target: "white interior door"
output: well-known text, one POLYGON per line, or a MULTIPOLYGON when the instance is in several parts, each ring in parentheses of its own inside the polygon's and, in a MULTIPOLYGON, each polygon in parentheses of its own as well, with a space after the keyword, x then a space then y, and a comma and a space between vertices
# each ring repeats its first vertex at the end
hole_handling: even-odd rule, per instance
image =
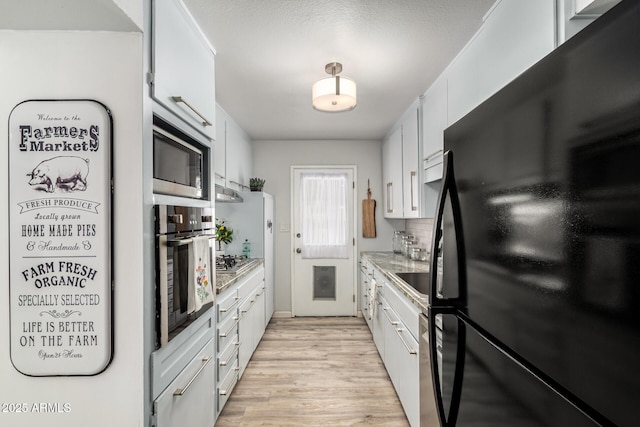
POLYGON ((292 167, 292 216, 293 220, 292 247, 292 312, 294 316, 356 316, 356 263, 355 231, 356 227, 355 204, 355 167, 346 167, 292 167))

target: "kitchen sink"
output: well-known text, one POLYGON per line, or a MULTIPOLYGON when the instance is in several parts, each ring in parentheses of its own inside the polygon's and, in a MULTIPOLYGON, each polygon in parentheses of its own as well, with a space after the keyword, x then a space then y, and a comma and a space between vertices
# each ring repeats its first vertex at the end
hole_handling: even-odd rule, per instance
POLYGON ((395 274, 412 287, 418 292, 425 295, 429 294, 429 272, 400 272, 395 274))

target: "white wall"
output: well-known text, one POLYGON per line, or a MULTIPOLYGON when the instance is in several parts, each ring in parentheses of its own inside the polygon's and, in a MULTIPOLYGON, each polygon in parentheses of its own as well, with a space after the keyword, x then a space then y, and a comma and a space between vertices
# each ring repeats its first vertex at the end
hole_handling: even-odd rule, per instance
POLYGON ((142 67, 143 37, 141 33, 38 31, 0 31, 0 122, 4 124, 0 129, 0 171, 8 171, 7 124, 12 107, 25 100, 85 98, 100 101, 110 109, 113 119, 115 192, 113 225, 114 229, 114 354, 112 362, 103 373, 89 377, 27 377, 13 369, 9 355, 10 332, 9 328, 8 261, 8 184, 6 176, 0 182, 0 275, 5 278, 0 296, 0 377, 0 403, 26 403, 30 411, 34 403, 58 403, 62 413, 0 413, 0 426, 41 427, 84 427, 141 426, 145 425, 143 333, 143 248, 142 153, 143 76, 142 67))
POLYGON ((253 175, 266 179, 264 190, 275 197, 275 255, 276 311, 291 311, 291 284, 290 275, 292 250, 291 245, 290 232, 280 232, 281 226, 288 225, 291 231, 290 173, 292 165, 356 165, 358 180, 356 186, 358 207, 358 251, 390 251, 394 227, 383 218, 382 205, 382 178, 381 141, 329 141, 307 140, 303 141, 253 141, 253 175), (369 178, 373 199, 377 200, 376 213, 377 238, 363 238, 361 229, 362 213, 362 205, 360 201, 367 198, 367 182, 369 178))

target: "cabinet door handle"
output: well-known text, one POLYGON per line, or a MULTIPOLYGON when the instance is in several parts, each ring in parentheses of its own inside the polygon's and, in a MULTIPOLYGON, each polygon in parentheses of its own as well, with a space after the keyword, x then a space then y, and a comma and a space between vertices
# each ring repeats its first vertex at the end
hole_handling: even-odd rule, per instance
POLYGON ((417 172, 415 171, 411 171, 410 176, 410 183, 411 203, 411 210, 416 212, 417 208, 417 207, 414 202, 415 202, 414 197, 415 190, 414 185, 414 181, 417 180, 417 172))
POLYGON ((392 182, 388 182, 390 183, 387 183, 387 213, 392 213, 393 211, 393 202, 392 197, 393 193, 392 188, 392 182))
POLYGON ((208 356, 206 356, 202 358, 203 363, 204 362, 200 368, 191 379, 184 388, 177 389, 173 394, 175 396, 183 396, 187 391, 195 380, 202 372, 210 361, 212 357, 208 356))
POLYGON ((185 100, 180 96, 171 96, 172 100, 177 103, 183 103, 192 111, 202 120, 201 124, 206 127, 208 126, 212 126, 212 123, 208 121, 206 117, 204 116, 199 112, 185 100))
POLYGON ((249 189, 251 188, 241 183, 236 181, 230 180, 229 182, 233 184, 235 184, 239 186, 241 188, 249 189))
POLYGON ((443 149, 440 149, 432 153, 426 157, 425 157, 424 161, 428 162, 433 158, 443 153, 443 149))

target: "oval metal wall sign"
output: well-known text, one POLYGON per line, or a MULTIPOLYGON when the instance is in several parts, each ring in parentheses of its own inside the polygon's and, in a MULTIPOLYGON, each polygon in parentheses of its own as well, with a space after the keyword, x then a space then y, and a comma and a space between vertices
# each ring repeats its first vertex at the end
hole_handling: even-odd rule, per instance
POLYGON ((9 120, 9 202, 10 296, 10 353, 13 366, 23 374, 36 376, 75 375, 94 375, 103 371, 111 361, 113 347, 112 314, 112 228, 111 223, 112 199, 112 124, 110 112, 102 103, 90 100, 32 100, 18 104, 11 113, 9 120))

